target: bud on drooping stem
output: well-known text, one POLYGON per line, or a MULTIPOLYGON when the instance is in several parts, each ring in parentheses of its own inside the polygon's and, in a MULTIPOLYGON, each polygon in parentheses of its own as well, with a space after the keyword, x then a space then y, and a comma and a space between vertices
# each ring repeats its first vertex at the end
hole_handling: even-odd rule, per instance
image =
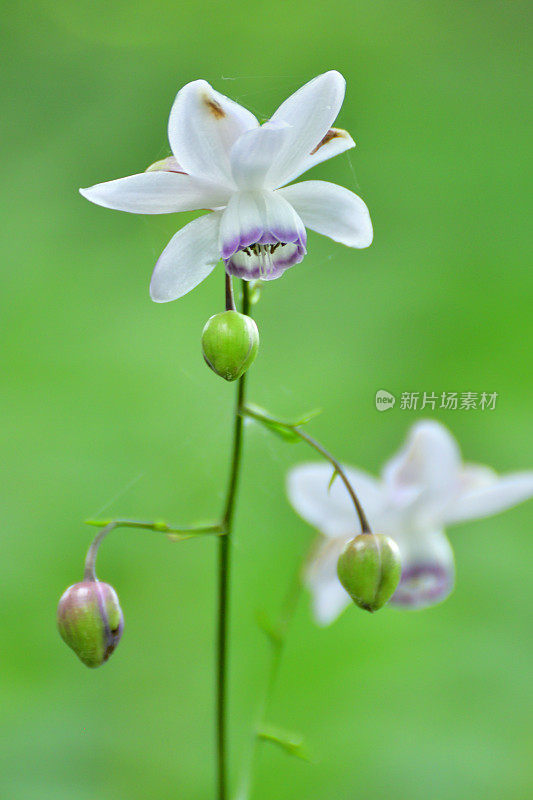
POLYGON ((202 332, 202 349, 205 361, 214 372, 228 381, 233 381, 241 377, 251 365, 255 359, 259 343, 259 335, 256 323, 252 318, 233 310, 230 310, 213 315, 207 322, 202 332))
POLYGON ((63 639, 74 651, 83 663, 92 668, 97 667, 106 662, 119 643, 123 630, 123 615, 116 592, 110 585, 96 580, 85 580, 69 587, 62 596, 59 602, 57 617, 59 632, 63 639))
POLYGON ((400 555, 398 547, 392 539, 381 534, 366 533, 356 537, 348 542, 338 560, 337 569, 339 580, 352 599, 360 608, 373 612, 383 607, 393 594, 399 582, 401 573, 400 555))

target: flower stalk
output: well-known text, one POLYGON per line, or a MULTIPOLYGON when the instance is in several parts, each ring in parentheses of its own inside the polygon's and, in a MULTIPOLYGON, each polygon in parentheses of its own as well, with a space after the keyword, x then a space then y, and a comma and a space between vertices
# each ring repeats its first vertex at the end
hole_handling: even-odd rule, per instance
MULTIPOLYGON (((216 715, 217 768, 218 800, 227 800, 227 663, 229 623, 229 588, 231 560, 231 535, 242 454, 243 422, 241 411, 245 404, 246 372, 238 380, 233 420, 233 439, 229 478, 223 516, 221 524, 223 535, 220 539, 218 565, 218 623, 217 646, 217 692, 216 715)), ((248 316, 250 311, 248 282, 242 280, 242 313, 248 316)))
POLYGON ((260 422, 271 429, 273 423, 280 428, 285 430, 292 436, 297 437, 304 441, 327 460, 334 469, 332 480, 338 475, 344 484, 352 501, 361 526, 362 533, 371 533, 370 526, 364 511, 355 491, 347 476, 345 471, 339 461, 315 439, 302 430, 300 424, 293 424, 264 413, 256 407, 242 405, 240 414, 260 422))
POLYGON ((236 311, 233 288, 232 276, 225 272, 225 303, 227 311, 236 311))
POLYGON ((116 526, 115 522, 110 522, 99 532, 91 544, 88 550, 85 562, 84 571, 84 581, 96 581, 96 560, 100 544, 103 540, 116 526))

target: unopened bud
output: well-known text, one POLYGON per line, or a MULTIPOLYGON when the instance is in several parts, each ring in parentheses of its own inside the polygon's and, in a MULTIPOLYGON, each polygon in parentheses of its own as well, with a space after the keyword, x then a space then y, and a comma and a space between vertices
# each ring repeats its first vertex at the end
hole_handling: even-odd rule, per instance
POLYGON ((361 534, 349 541, 338 559, 337 572, 340 581, 354 602, 361 608, 373 612, 383 607, 393 594, 399 582, 401 573, 400 555, 397 544, 390 538, 383 534, 361 534))
POLYGON ((71 647, 83 663, 92 668, 97 667, 106 662, 120 641, 123 629, 123 615, 116 592, 110 585, 94 580, 86 580, 68 587, 59 601, 57 616, 59 632, 66 644, 71 647))
POLYGON ((229 310, 212 316, 207 322, 202 333, 202 349, 205 361, 214 372, 228 381, 233 381, 242 376, 255 360, 259 344, 259 334, 255 321, 250 317, 233 310, 229 310))

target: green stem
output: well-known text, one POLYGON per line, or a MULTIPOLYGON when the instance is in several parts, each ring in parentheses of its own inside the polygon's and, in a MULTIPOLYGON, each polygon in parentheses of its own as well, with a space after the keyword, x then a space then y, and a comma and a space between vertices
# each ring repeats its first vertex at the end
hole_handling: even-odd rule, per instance
POLYGON ((294 432, 303 440, 330 462, 343 482, 351 498, 357 513, 363 533, 370 533, 371 529, 361 504, 343 468, 336 458, 328 451, 316 440, 297 427, 293 427, 294 432))
POLYGON ((86 556, 84 572, 84 580, 97 580, 95 570, 97 557, 100 545, 110 532, 120 527, 128 527, 165 533, 172 539, 181 541, 186 539, 208 534, 223 535, 223 529, 221 523, 205 526, 198 526, 187 528, 173 527, 162 521, 154 522, 146 522, 138 520, 122 519, 110 519, 108 520, 86 520, 86 524, 103 528, 96 536, 90 546, 86 556))
POLYGON ((88 550, 85 562, 84 571, 84 581, 96 581, 96 560, 100 543, 116 526, 113 522, 109 522, 97 535, 91 544, 88 550))
POLYGON ((232 277, 227 273, 225 273, 225 303, 227 311, 236 311, 233 289, 232 277))
MULTIPOLYGON (((218 610, 217 685, 216 723, 218 800, 227 800, 227 716, 226 712, 227 694, 227 663, 229 615, 228 603, 231 556, 231 536, 234 511, 240 469, 242 449, 243 418, 241 413, 245 400, 246 373, 238 381, 233 423, 233 442, 228 486, 222 524, 222 530, 225 535, 221 536, 219 544, 218 577, 218 610)), ((242 281, 242 314, 249 314, 249 302, 248 285, 246 281, 242 281)))
POLYGON ((170 525, 162 520, 154 521, 146 521, 120 518, 118 519, 106 519, 102 520, 92 519, 85 520, 85 524, 101 528, 111 526, 115 528, 122 527, 128 527, 149 530, 171 534, 182 534, 186 537, 207 534, 222 534, 222 523, 215 523, 207 525, 198 525, 186 527, 170 525))

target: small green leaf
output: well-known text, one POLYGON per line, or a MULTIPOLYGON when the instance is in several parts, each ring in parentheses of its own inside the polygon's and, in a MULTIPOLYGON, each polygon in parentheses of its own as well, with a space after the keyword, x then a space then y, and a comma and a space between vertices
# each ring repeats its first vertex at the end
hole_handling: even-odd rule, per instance
POLYGON ((310 411, 301 416, 300 418, 291 424, 295 427, 306 424, 318 416, 322 413, 322 409, 318 408, 310 411))
POLYGON ((258 406, 249 404, 245 410, 245 414, 261 424, 269 430, 282 438, 288 442, 298 442, 300 438, 291 425, 275 418, 268 412, 258 406))
POLYGON ((277 424, 273 422, 266 422, 262 424, 285 441, 289 443, 297 443, 301 440, 297 433, 291 428, 286 426, 277 424))
POLYGON ((339 474, 336 468, 334 470, 328 485, 328 492, 331 488, 335 480, 339 475, 339 474))
POLYGON ((260 740, 270 742, 276 745, 282 749, 288 754, 299 758, 308 761, 309 757, 305 749, 303 738, 301 735, 283 730, 279 728, 269 725, 264 725, 257 731, 257 735, 260 740))
POLYGON ((207 523, 204 525, 196 525, 189 528, 173 528, 165 523, 159 523, 160 525, 164 525, 166 527, 159 527, 158 530, 162 530, 167 532, 167 537, 170 541, 177 542, 186 540, 192 538, 196 538, 208 535, 222 535, 222 528, 220 524, 207 523))
POLYGON ((167 537, 169 541, 174 542, 178 542, 190 539, 190 538, 194 538, 194 534, 188 533, 190 534, 178 533, 167 533, 167 537))
POLYGON ((278 626, 269 616, 264 609, 261 609, 256 612, 256 621, 258 626, 274 646, 278 646, 281 642, 282 637, 278 626))
POLYGON ((288 442, 295 443, 302 440, 295 428, 305 424, 322 412, 319 408, 305 414, 294 420, 285 420, 275 417, 264 409, 254 404, 248 404, 244 413, 262 424, 262 425, 288 442))

